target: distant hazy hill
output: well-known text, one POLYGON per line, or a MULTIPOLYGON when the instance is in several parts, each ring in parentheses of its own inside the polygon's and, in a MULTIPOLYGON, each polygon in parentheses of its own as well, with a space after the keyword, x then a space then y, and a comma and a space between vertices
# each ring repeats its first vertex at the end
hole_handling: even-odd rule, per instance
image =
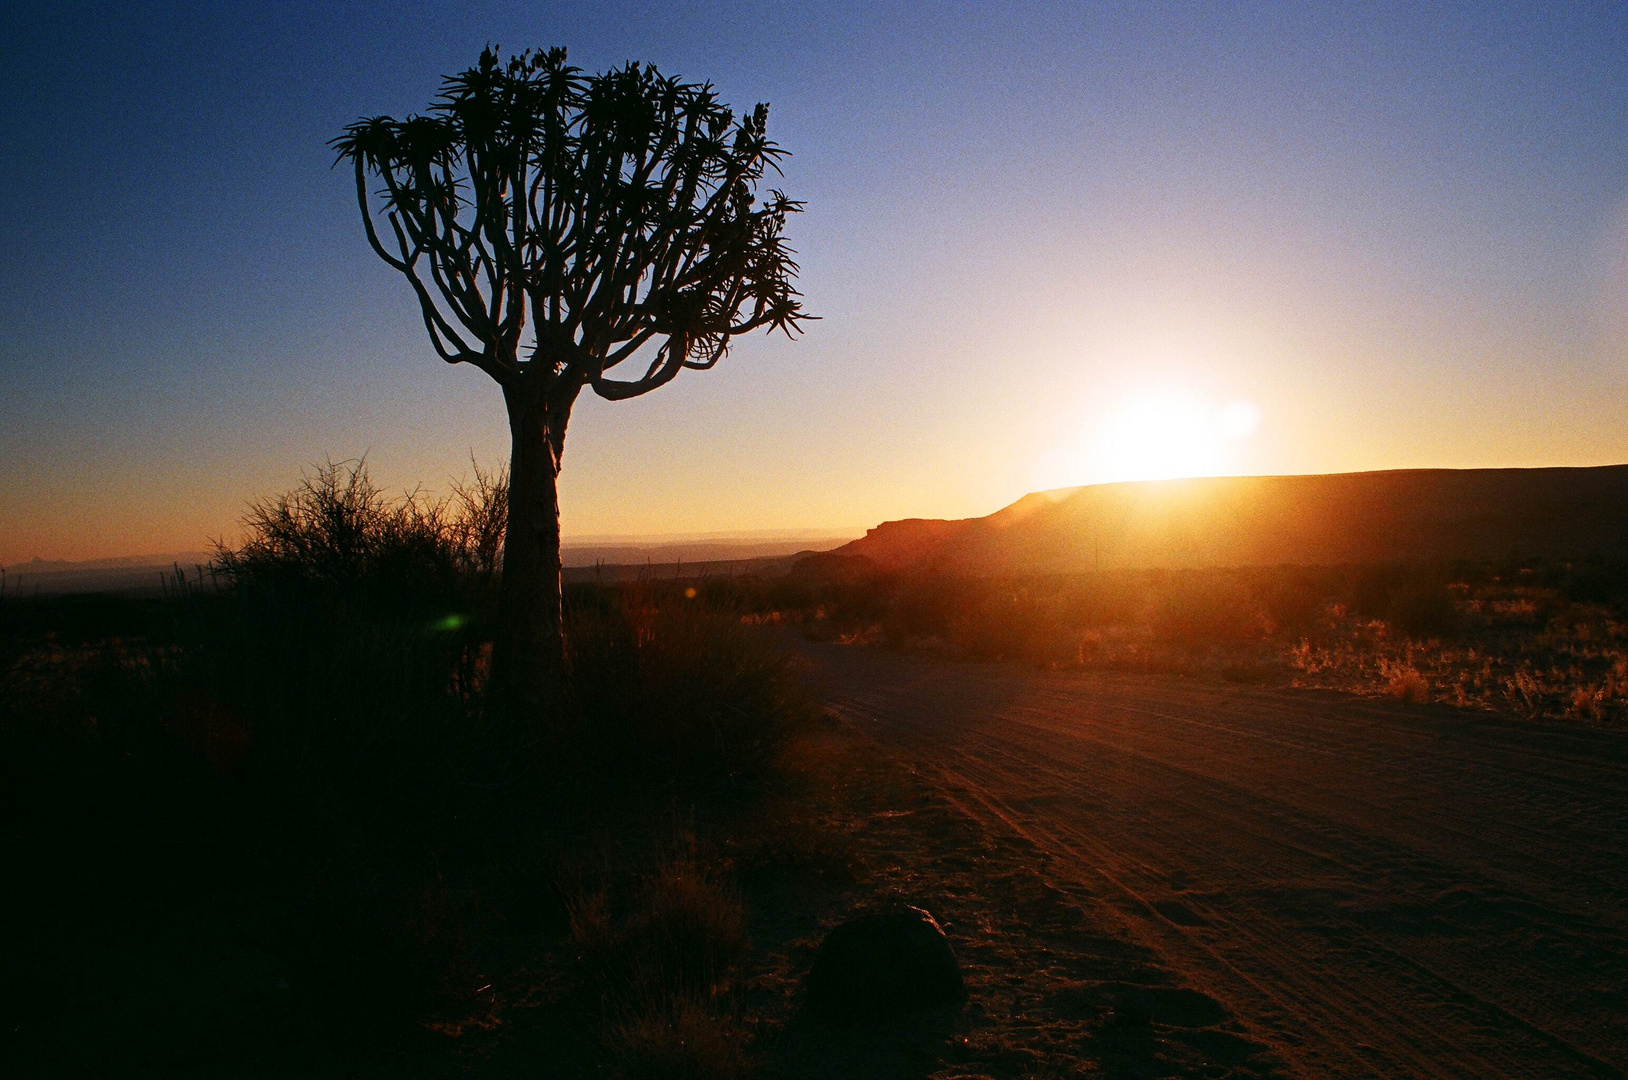
POLYGON ((1228 477, 1107 484, 1032 494, 987 517, 952 521, 912 519, 885 523, 837 551, 841 555, 863 555, 882 567, 932 569, 958 573, 1055 572, 1134 567, 1305 565, 1464 557, 1541 556, 1565 558, 1591 554, 1628 554, 1628 465, 1588 468, 1421 470, 1273 477, 1228 477))
POLYGON ((844 534, 818 533, 797 533, 780 536, 664 539, 639 540, 567 541, 562 548, 563 565, 568 568, 592 567, 598 564, 632 566, 651 564, 697 564, 761 559, 836 548, 853 538, 854 532, 844 534))
POLYGON ((181 567, 191 579, 199 565, 207 565, 214 557, 214 552, 193 552, 116 557, 82 561, 44 560, 36 558, 3 566, 4 580, 8 592, 49 594, 89 592, 159 592, 162 577, 181 567))
MULTIPOLYGON (((570 582, 635 580, 646 575, 665 579, 683 575, 773 574, 781 572, 800 556, 837 547, 853 536, 813 533, 713 538, 705 537, 607 540, 600 542, 567 542, 562 551, 565 579, 570 582)), ((41 595, 86 593, 158 594, 164 577, 180 567, 190 579, 216 556, 213 552, 187 552, 174 554, 131 556, 83 561, 52 561, 37 559, 0 566, 0 584, 8 594, 41 595)))

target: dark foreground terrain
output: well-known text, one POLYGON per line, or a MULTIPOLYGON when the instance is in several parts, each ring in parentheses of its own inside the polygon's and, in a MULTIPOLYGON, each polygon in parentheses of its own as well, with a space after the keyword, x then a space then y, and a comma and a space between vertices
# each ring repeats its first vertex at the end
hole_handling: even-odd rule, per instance
MULTIPOLYGON (((596 826, 563 830, 557 813, 508 825, 506 848, 449 874, 404 924, 392 894, 351 896, 335 929, 229 859, 204 858, 167 888, 150 877, 190 866, 172 859, 142 875, 75 833, 36 871, 23 816, 6 849, 14 876, 0 1073, 8 1076, 519 1077, 532 1075, 725 1078, 1320 1077, 1614 1077, 1628 1058, 1628 784, 1628 748, 1619 729, 1159 673, 1048 671, 855 646, 810 644, 788 632, 830 714, 790 737, 772 783, 746 802, 590 807, 596 826), (926 906, 945 927, 962 964, 971 1000, 874 1024, 834 1025, 809 1014, 802 983, 829 928, 890 899, 926 906), (646 930, 682 915, 724 959, 672 1005, 638 998, 619 965, 650 956, 646 930), (382 980, 417 972, 445 991, 381 1004, 382 980), (76 900, 49 910, 19 900, 77 883, 76 900), (379 924, 372 953, 347 944, 363 917, 379 924), (333 956, 335 986, 305 957, 316 947, 333 956)), ((142 856, 185 837, 146 797, 120 806, 135 828, 114 832, 142 856)))
POLYGON ((1619 1077, 1628 1058, 1628 748, 1618 732, 1307 691, 1241 688, 1168 676, 1057 673, 830 645, 808 647, 816 683, 835 712, 912 768, 925 793, 893 837, 907 886, 940 898, 978 1003, 955 1039, 965 1051, 917 1069, 942 1075, 1023 1074, 1023 1058, 1045 1075, 1243 1075, 1443 1077, 1619 1077))
POLYGON ((571 584, 565 605, 572 677, 552 719, 514 710, 488 687, 504 510, 502 477, 484 474, 443 502, 387 497, 354 465, 330 465, 251 509, 244 546, 168 579, 155 596, 51 596, 0 587, 0 1076, 337 1077, 904 1078, 1382 1076, 1620 1076, 1628 1051, 1628 741, 1628 565, 1616 556, 966 576, 888 570, 869 557, 812 556, 777 574, 609 575, 571 584), (899 900, 931 911, 957 950, 970 1000, 848 1022, 811 1007, 804 980, 833 927, 899 900))

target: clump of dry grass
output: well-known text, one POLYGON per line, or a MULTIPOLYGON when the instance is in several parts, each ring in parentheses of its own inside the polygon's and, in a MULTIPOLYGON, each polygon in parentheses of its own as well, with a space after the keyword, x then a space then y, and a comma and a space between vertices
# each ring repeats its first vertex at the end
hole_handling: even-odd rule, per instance
POLYGON ((590 985, 597 991, 606 1011, 605 1041, 616 1075, 630 1078, 661 1077, 729 1078, 745 1074, 744 1036, 725 1008, 729 977, 748 949, 745 914, 738 894, 689 838, 680 838, 680 849, 619 892, 606 886, 578 890, 567 904, 570 941, 590 985))
POLYGON ((1381 664, 1382 668, 1388 669, 1385 675, 1384 689, 1387 694, 1400 700, 1420 704, 1429 703, 1432 699, 1429 683, 1417 669, 1407 664, 1381 664))
POLYGON ((738 896, 695 862, 671 863, 647 878, 638 903, 627 925, 628 941, 636 951, 637 963, 668 988, 710 991, 742 957, 747 947, 744 913, 738 896))
POLYGON ((1542 681, 1530 666, 1521 666, 1500 679, 1503 698, 1513 712, 1531 718, 1539 717, 1545 712, 1548 694, 1542 681))
POLYGON ((625 1080, 729 1080, 747 1075, 750 1068, 743 1048, 744 1034, 737 1023, 710 1010, 706 1001, 695 994, 679 994, 634 1010, 612 1026, 608 1034, 614 1074, 625 1080))
POLYGON ((745 917, 738 894, 698 861, 686 859, 669 863, 643 877, 620 913, 616 911, 608 891, 602 888, 581 893, 567 904, 572 945, 591 978, 609 995, 688 991, 711 994, 746 951, 745 917))

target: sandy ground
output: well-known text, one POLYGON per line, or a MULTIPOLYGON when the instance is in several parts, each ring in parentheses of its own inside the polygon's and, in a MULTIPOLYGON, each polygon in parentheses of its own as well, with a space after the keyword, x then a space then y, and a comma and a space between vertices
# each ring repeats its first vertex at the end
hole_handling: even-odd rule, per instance
MULTIPOLYGON (((1622 1077, 1628 1058, 1628 733, 1297 690, 1243 688, 1170 676, 1052 673, 843 646, 800 644, 833 717, 793 741, 783 781, 743 818, 702 824, 708 864, 739 886, 753 948, 715 1001, 763 1080, 985 1080, 1189 1077, 1622 1077), (803 1009, 802 983, 824 934, 869 905, 899 899, 927 907, 946 928, 967 976, 970 1002, 872 1024, 830 1026, 803 1009)), ((307 1049, 283 1014, 279 974, 254 919, 223 900, 198 903, 88 959, 75 996, 54 1026, 0 1042, 0 1061, 21 1061, 20 1075, 515 1077, 605 1075, 604 1006, 581 975, 562 922, 543 911, 478 957, 496 988, 491 1014, 453 1039, 437 1028, 379 1046, 307 1049)), ((586 858, 638 862, 638 827, 586 858)), ((511 888, 551 897, 560 883, 552 863, 511 888)))
POLYGON ((1619 733, 1303 691, 1241 688, 1166 677, 1041 672, 838 646, 807 646, 814 681, 838 716, 912 770, 921 792, 909 809, 891 812, 875 842, 897 851, 901 892, 928 889, 966 966, 975 1002, 938 1045, 903 1072, 919 1075, 1623 1077, 1628 1045, 1628 738, 1619 733))

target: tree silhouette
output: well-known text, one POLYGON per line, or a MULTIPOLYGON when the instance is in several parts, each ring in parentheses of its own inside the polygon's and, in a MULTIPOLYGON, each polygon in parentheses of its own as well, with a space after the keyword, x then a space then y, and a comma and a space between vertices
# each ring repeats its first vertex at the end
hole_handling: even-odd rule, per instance
POLYGON ((352 162, 364 228, 374 252, 413 286, 434 351, 447 363, 473 365, 495 380, 503 391, 511 432, 509 518, 503 556, 501 618, 494 659, 495 682, 530 704, 556 702, 565 675, 557 482, 571 410, 584 387, 609 400, 632 398, 669 382, 684 369, 708 370, 725 355, 734 336, 761 328, 794 333, 806 316, 793 283, 797 270, 782 235, 786 217, 802 207, 777 189, 758 202, 756 186, 784 153, 766 134, 767 105, 737 118, 709 84, 688 84, 636 63, 593 76, 569 65, 564 48, 503 58, 489 46, 476 66, 448 79, 424 116, 360 118, 333 142, 341 161, 352 162))

